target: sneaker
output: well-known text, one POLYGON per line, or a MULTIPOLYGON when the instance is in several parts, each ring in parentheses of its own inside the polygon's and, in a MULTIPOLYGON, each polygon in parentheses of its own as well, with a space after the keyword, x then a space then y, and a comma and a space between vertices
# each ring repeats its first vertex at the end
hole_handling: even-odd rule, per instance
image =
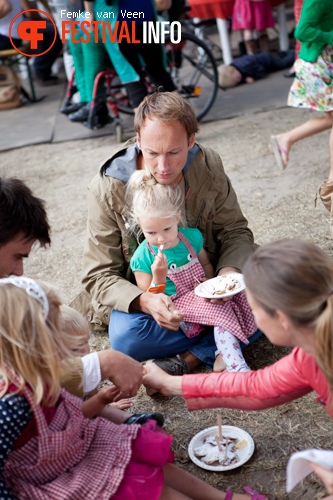
POLYGON ((135 424, 143 424, 147 422, 149 420, 154 420, 158 423, 156 424, 160 427, 163 427, 164 421, 164 417, 161 413, 157 412, 151 412, 153 413, 139 414, 134 414, 129 417, 124 423, 128 425, 135 424))
POLYGON ((78 110, 75 112, 71 113, 68 115, 67 116, 70 121, 75 122, 84 122, 88 119, 89 115, 89 113, 90 103, 87 103, 78 110))
POLYGON ((170 375, 175 376, 180 376, 189 373, 188 367, 186 361, 179 355, 172 357, 167 357, 155 359, 152 362, 154 363, 164 371, 170 375))
POLYGON ((60 113, 67 115, 74 113, 80 109, 85 105, 88 104, 85 102, 76 102, 78 103, 73 103, 66 106, 65 104, 60 110, 60 113))
POLYGON ((89 114, 85 126, 93 130, 103 127, 114 120, 109 116, 108 107, 104 102, 97 102, 94 106, 90 107, 89 114))

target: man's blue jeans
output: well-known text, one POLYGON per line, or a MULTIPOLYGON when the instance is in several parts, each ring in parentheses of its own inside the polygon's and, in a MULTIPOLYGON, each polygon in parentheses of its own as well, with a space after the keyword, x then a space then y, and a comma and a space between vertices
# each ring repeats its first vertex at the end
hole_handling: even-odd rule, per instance
MULTIPOLYGON (((124 353, 139 361, 144 361, 148 359, 174 356, 185 351, 189 351, 209 367, 212 367, 215 360, 216 345, 214 340, 213 327, 207 327, 207 329, 196 337, 190 338, 186 337, 182 330, 173 331, 161 328, 151 316, 142 312, 128 314, 114 310, 112 313, 109 328, 109 336, 111 345, 113 349, 124 353)), ((250 344, 261 336, 262 332, 258 330, 249 338, 250 344)), ((244 348, 246 344, 241 343, 241 347, 244 348)))

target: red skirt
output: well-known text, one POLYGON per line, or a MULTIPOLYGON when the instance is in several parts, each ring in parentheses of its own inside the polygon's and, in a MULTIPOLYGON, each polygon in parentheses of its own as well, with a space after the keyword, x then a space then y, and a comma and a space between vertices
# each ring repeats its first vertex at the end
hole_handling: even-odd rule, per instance
POLYGON ((125 470, 123 479, 117 491, 112 498, 115 500, 136 500, 159 499, 160 497, 164 482, 164 476, 162 468, 167 464, 174 461, 174 455, 170 448, 172 437, 160 430, 155 421, 151 420, 142 426, 138 432, 136 439, 132 443, 132 456, 130 461, 125 470))
POLYGON ((267 28, 272 28, 275 24, 271 9, 269 0, 261 0, 257 1, 249 0, 235 0, 232 18, 232 31, 249 29, 252 30, 263 31, 267 28))

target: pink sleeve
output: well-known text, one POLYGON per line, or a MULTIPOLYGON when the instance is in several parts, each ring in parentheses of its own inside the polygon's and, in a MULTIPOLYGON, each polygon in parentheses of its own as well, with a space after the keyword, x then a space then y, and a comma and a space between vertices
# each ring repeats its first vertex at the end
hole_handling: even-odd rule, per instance
POLYGON ((314 373, 314 367, 318 370, 313 357, 307 354, 301 348, 295 348, 291 353, 272 365, 261 370, 241 373, 232 373, 228 372, 192 375, 184 375, 182 385, 183 395, 189 410, 195 410, 205 408, 215 408, 219 407, 249 410, 259 410, 283 404, 298 398, 314 390, 311 377, 314 373))

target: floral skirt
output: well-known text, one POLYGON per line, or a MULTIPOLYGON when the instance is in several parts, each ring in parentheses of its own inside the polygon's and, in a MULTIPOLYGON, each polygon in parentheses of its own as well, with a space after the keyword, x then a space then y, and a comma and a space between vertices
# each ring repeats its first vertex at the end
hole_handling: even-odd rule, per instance
POLYGON ((295 66, 296 76, 289 92, 288 101, 288 106, 307 108, 314 110, 325 112, 329 112, 333 110, 333 46, 328 46, 319 56, 316 62, 307 62, 302 59, 297 59, 295 66))

